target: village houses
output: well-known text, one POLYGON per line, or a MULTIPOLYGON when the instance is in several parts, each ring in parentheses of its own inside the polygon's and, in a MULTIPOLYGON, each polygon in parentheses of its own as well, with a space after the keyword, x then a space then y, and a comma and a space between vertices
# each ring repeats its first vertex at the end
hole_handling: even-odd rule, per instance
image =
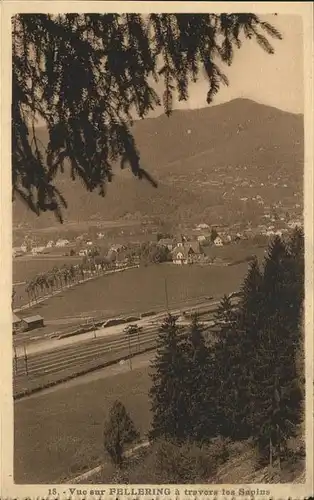
POLYGON ((82 249, 80 250, 78 255, 81 257, 87 256, 88 254, 88 250, 86 249, 82 249))
POLYGON ((188 264, 192 264, 197 262, 201 260, 204 255, 201 249, 199 242, 179 242, 172 252, 172 259, 173 263, 179 265, 188 264))
POLYGON ((32 248, 31 253, 33 256, 44 253, 44 252, 46 248, 45 246, 37 246, 39 247, 34 247, 32 248))
POLYGON ((200 231, 201 230, 207 230, 209 229, 209 225, 205 223, 201 223, 196 226, 196 230, 200 231))
POLYGON ((24 252, 23 253, 19 247, 14 247, 12 250, 12 254, 14 258, 17 257, 18 257, 22 256, 24 252))
POLYGON ((224 243, 223 242, 222 238, 219 236, 217 236, 214 241, 215 242, 213 242, 215 246, 220 247, 222 247, 224 243))
POLYGON ((208 239, 207 236, 203 235, 198 235, 197 237, 197 241, 201 243, 206 241, 208 239))
POLYGON ((58 239, 55 246, 58 247, 64 247, 68 245, 69 245, 69 240, 65 239, 58 239))
POLYGON ((121 244, 112 244, 109 250, 110 253, 116 252, 114 253, 119 253, 123 250, 125 250, 125 246, 121 244))

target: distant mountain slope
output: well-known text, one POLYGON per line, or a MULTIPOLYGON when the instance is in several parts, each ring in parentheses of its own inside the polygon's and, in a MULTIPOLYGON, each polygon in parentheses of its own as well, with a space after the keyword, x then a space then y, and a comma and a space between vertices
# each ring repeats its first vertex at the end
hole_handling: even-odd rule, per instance
POLYGON ((203 152, 207 153, 207 168, 209 169, 221 161, 225 163, 237 161, 241 162, 254 160, 259 148, 263 146, 268 150, 274 151, 274 147, 286 148, 286 158, 290 156, 291 150, 295 150, 293 142, 295 138, 302 139, 303 129, 303 116, 284 112, 277 109, 262 105, 246 99, 237 99, 227 103, 208 108, 186 111, 176 111, 169 120, 165 115, 136 123, 134 129, 142 157, 148 168, 178 170, 171 162, 183 160, 203 152), (156 144, 159 148, 151 147, 156 144))
MULTIPOLYGON (((116 176, 108 188, 106 197, 102 198, 95 193, 87 193, 79 181, 73 182, 65 175, 58 178, 58 185, 68 202, 68 210, 64 211, 65 221, 114 220, 125 217, 140 216, 159 216, 174 220, 198 218, 207 210, 220 208, 221 213, 237 210, 237 197, 229 195, 240 190, 245 191, 245 182, 264 189, 264 200, 268 197, 266 187, 277 182, 276 193, 272 193, 272 198, 280 199, 293 196, 293 190, 302 191, 303 157, 303 116, 290 114, 246 99, 237 99, 227 103, 207 108, 188 111, 175 111, 169 119, 164 114, 158 117, 135 122, 134 133, 141 156, 142 166, 154 176, 159 185, 156 190, 146 182, 134 179, 129 172, 116 170, 116 176)), ((17 200, 13 207, 14 224, 37 228, 58 225, 53 215, 48 213, 37 218, 17 200)), ((45 130, 37 129, 44 143, 47 136, 45 130)))

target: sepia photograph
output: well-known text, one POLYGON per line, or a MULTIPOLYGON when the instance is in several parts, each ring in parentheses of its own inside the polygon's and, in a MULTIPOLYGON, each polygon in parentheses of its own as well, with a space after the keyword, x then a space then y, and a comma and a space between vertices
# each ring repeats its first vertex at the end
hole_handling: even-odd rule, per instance
POLYGON ((54 485, 67 484, 74 499, 86 492, 81 485, 96 485, 91 495, 136 498, 140 496, 165 497, 170 493, 157 485, 190 485, 182 490, 185 496, 201 495, 192 485, 220 485, 220 495, 270 497, 271 485, 307 483, 307 430, 306 407, 313 366, 306 361, 306 340, 313 336, 312 321, 305 318, 313 292, 312 270, 307 270, 305 255, 313 262, 311 227, 314 218, 305 193, 312 176, 305 177, 305 43, 304 14, 285 13, 270 2, 268 12, 234 12, 236 5, 226 4, 217 12, 213 1, 192 14, 189 8, 164 9, 121 4, 115 11, 100 1, 98 11, 54 4, 52 11, 22 8, 10 16, 10 113, 10 180, 12 187, 11 254, 11 343, 12 373, 13 479, 15 485, 50 485, 45 494, 57 496, 54 485), (236 485, 228 493, 223 485, 236 485))

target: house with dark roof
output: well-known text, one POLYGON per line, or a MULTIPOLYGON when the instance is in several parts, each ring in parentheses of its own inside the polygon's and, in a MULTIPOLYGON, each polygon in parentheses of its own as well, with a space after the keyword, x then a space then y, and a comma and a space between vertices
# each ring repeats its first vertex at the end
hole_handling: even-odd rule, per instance
POLYGON ((28 331, 39 328, 44 326, 44 319, 39 315, 35 315, 29 317, 23 318, 22 322, 23 324, 23 329, 24 331, 28 331))
POLYGON ((109 250, 109 252, 112 252, 119 253, 124 250, 125 250, 126 247, 124 245, 120 244, 112 244, 109 250))
POLYGON ((204 255, 201 249, 200 245, 198 241, 194 241, 190 242, 186 242, 178 243, 172 252, 172 259, 173 263, 179 265, 188 264, 192 264, 199 261, 204 255))

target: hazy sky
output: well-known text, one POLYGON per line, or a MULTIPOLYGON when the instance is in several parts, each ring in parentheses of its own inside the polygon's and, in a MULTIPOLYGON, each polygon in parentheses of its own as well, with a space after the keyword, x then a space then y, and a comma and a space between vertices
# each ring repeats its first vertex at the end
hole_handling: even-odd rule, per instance
MULTIPOLYGON (((279 15, 277 16, 261 16, 265 20, 273 24, 283 34, 283 40, 270 39, 271 43, 275 50, 275 55, 269 55, 255 42, 251 40, 246 40, 241 49, 236 52, 233 63, 230 67, 222 66, 229 80, 229 87, 222 87, 213 104, 217 104, 238 97, 243 97, 274 106, 278 108, 296 113, 303 113, 303 51, 302 18, 298 16, 279 15)), ((189 102, 177 103, 175 107, 186 108, 206 107, 207 82, 203 79, 191 87, 189 102)))

